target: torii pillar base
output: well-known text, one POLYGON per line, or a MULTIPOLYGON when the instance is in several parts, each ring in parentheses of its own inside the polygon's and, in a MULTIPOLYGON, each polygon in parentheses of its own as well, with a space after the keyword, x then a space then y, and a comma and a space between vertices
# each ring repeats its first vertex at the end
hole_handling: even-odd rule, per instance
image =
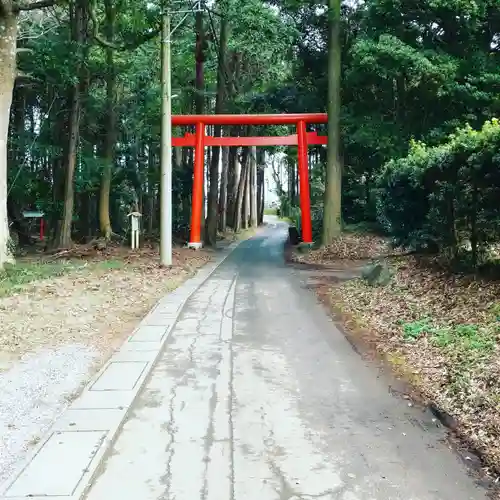
POLYGON ((186 247, 197 250, 202 248, 203 244, 200 242, 189 242, 186 247))

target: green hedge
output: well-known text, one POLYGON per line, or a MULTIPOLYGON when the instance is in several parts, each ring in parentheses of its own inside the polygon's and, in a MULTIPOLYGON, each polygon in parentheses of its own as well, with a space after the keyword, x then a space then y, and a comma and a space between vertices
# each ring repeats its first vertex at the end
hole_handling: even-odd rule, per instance
POLYGON ((488 249, 491 244, 500 240, 500 124, 496 118, 484 124, 481 130, 477 131, 468 126, 458 130, 443 145, 432 147, 414 141, 407 157, 391 161, 385 165, 377 180, 376 198, 377 216, 379 223, 392 235, 397 246, 416 249, 431 248, 453 258, 468 254, 475 266, 487 256, 488 249))

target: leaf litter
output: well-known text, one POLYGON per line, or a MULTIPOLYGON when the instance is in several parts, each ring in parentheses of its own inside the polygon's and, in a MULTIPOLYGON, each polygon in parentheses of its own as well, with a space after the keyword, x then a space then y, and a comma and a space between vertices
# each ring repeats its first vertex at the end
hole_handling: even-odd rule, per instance
POLYGON ((500 282, 463 274, 453 274, 438 266, 429 258, 394 254, 386 240, 374 235, 348 234, 339 238, 334 244, 307 254, 294 253, 293 261, 329 267, 338 266, 344 261, 369 260, 385 260, 395 272, 389 285, 374 287, 361 278, 327 284, 328 305, 341 312, 348 328, 356 330, 402 373, 427 401, 448 413, 456 424, 455 429, 464 441, 481 455, 487 472, 497 476, 500 470, 500 282))
POLYGON ((65 275, 33 282, 23 286, 12 294, 0 299, 0 320, 2 327, 0 334, 0 344, 2 353, 14 358, 39 347, 56 346, 66 342, 77 342, 88 343, 104 353, 115 347, 160 297, 176 287, 196 269, 207 262, 211 255, 207 252, 197 252, 187 249, 175 249, 173 253, 174 265, 169 269, 160 268, 156 249, 146 248, 135 254, 120 250, 114 253, 111 260, 100 255, 91 260, 81 260, 65 275))

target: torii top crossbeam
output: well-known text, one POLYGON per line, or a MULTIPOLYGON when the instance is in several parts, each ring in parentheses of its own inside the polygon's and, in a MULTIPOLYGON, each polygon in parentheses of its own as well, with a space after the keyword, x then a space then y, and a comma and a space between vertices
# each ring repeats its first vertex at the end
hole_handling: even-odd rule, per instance
POLYGON ((229 114, 207 115, 175 115, 171 118, 173 126, 193 125, 200 123, 207 125, 295 125, 301 121, 306 124, 317 123, 327 123, 327 113, 298 113, 296 114, 262 114, 250 115, 246 114, 238 115, 229 114))

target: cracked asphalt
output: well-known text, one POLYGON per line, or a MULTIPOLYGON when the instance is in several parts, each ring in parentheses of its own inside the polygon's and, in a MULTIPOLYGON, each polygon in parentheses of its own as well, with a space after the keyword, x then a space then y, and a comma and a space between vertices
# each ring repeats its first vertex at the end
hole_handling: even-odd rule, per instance
POLYGON ((387 382, 376 369, 361 359, 327 316, 311 292, 304 288, 300 273, 284 266, 282 249, 287 226, 272 223, 253 238, 241 244, 188 301, 171 334, 168 344, 88 495, 88 500, 312 500, 449 500, 486 499, 486 492, 476 484, 458 457, 445 444, 443 431, 424 413, 389 393, 387 382))

